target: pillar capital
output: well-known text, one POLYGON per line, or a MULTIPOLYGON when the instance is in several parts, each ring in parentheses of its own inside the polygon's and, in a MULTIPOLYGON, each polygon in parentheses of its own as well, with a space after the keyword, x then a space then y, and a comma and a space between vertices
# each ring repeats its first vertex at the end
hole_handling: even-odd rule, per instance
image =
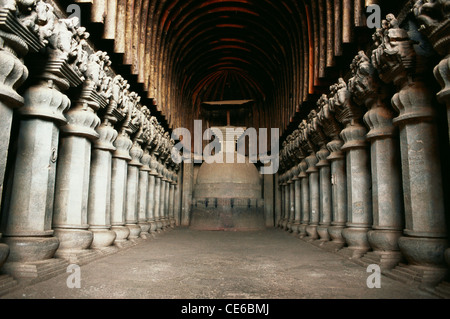
POLYGON ((443 56, 449 54, 450 50, 450 10, 446 0, 427 1, 419 0, 414 4, 413 11, 420 24, 420 29, 428 38, 436 51, 443 56))

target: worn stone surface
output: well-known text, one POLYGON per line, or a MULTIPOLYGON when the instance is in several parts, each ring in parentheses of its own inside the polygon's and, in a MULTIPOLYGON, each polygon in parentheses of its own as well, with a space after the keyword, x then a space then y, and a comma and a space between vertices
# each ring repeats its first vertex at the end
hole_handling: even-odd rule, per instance
POLYGON ((262 298, 273 299, 284 298, 288 299, 311 298, 367 299, 434 298, 433 295, 383 276, 381 278, 381 289, 369 289, 366 284, 368 274, 365 269, 341 257, 294 238, 281 231, 275 229, 257 232, 201 232, 184 229, 178 229, 163 236, 154 241, 145 241, 132 248, 93 262, 81 267, 81 289, 68 289, 66 283, 68 274, 62 274, 49 280, 3 295, 2 299, 17 298, 24 299, 45 298, 129 299, 134 298, 176 299, 195 298, 255 299, 262 298))

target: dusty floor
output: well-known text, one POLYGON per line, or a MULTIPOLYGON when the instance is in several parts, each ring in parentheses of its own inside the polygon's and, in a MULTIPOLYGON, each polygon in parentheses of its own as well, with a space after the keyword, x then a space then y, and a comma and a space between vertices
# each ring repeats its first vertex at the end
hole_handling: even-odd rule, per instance
POLYGON ((95 261, 81 267, 81 288, 68 288, 66 282, 69 274, 62 274, 49 280, 16 290, 0 298, 7 299, 13 298, 102 299, 142 299, 245 299, 249 298, 278 299, 331 298, 383 299, 410 298, 434 298, 431 294, 382 276, 380 289, 368 289, 366 282, 369 275, 364 268, 353 263, 336 254, 328 252, 296 238, 281 230, 270 230, 258 232, 199 232, 181 228, 161 234, 155 239, 146 240, 131 248, 123 250, 118 253, 95 261))

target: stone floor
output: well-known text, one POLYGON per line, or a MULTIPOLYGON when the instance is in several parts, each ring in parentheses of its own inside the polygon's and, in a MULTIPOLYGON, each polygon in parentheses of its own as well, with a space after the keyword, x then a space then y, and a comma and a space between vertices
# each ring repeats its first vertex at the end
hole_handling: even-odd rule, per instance
POLYGON ((66 282, 70 274, 65 273, 43 282, 15 290, 1 297, 5 299, 136 299, 307 299, 315 298, 366 299, 385 299, 436 298, 426 292, 382 276, 380 289, 368 289, 366 282, 369 275, 364 268, 334 253, 327 252, 315 246, 298 239, 281 230, 271 230, 256 232, 202 232, 179 228, 159 235, 154 239, 144 240, 137 245, 114 254, 81 266, 81 288, 68 288, 66 282))

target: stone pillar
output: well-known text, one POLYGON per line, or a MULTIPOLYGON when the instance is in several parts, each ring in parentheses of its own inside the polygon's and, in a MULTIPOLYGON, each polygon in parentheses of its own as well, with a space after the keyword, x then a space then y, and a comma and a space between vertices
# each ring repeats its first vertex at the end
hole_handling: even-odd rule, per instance
MULTIPOLYGON (((44 48, 44 37, 40 37, 38 32, 33 32, 21 23, 20 19, 36 13, 34 3, 22 3, 22 7, 16 7, 14 2, 0 4, 0 59, 1 63, 0 72, 0 197, 3 192, 3 188, 9 148, 12 123, 14 109, 23 106, 25 100, 16 91, 25 81, 28 77, 29 73, 27 68, 24 64, 23 57, 29 53, 35 53, 44 48)), ((9 255, 9 246, 0 242, 0 270, 9 255)), ((35 28, 38 30, 42 27, 46 27, 46 23, 42 20, 42 25, 35 28)), ((0 207, 2 206, 2 198, 0 198, 0 207)), ((2 235, 0 232, 0 240, 2 240, 2 235)))
POLYGON ((279 228, 283 228, 283 224, 285 219, 285 193, 284 180, 285 174, 283 173, 280 177, 279 175, 279 180, 280 198, 281 205, 280 206, 281 210, 280 211, 280 217, 278 225, 279 228))
POLYGON ((274 223, 275 217, 275 208, 274 187, 274 176, 270 174, 264 174, 263 177, 264 189, 263 187, 264 193, 264 208, 266 227, 271 228, 273 228, 276 224, 274 223))
MULTIPOLYGON (((41 78, 36 80, 25 92, 25 106, 19 109, 22 118, 20 124, 17 149, 18 149, 8 206, 3 221, 4 237, 3 241, 10 247, 10 254, 7 262, 4 266, 4 270, 16 277, 22 277, 27 275, 23 270, 23 263, 29 264, 37 277, 39 273, 39 268, 51 263, 55 265, 56 261, 52 259, 59 245, 59 240, 53 236, 52 220, 55 185, 56 167, 58 152, 59 126, 65 125, 67 121, 62 113, 70 107, 70 101, 63 91, 69 88, 70 82, 55 75, 52 68, 47 64, 41 78)), ((66 67, 70 75, 77 79, 74 70, 62 60, 57 60, 61 68, 66 67)))
POLYGON ((107 117, 97 130, 100 138, 93 143, 91 166, 88 206, 88 219, 89 229, 93 234, 93 240, 91 246, 94 249, 104 249, 111 246, 116 238, 116 233, 111 230, 111 186, 112 154, 116 149, 113 144, 118 134, 109 120, 107 117))
POLYGON ((295 218, 295 187, 294 172, 292 168, 289 172, 289 179, 288 183, 289 193, 289 211, 288 230, 289 232, 293 232, 293 226, 295 218))
POLYGON ((327 159, 330 153, 325 147, 316 154, 319 161, 316 165, 320 171, 319 175, 320 185, 320 212, 319 225, 317 229, 319 236, 321 241, 326 242, 330 241, 330 236, 328 230, 331 224, 332 211, 331 200, 332 195, 331 182, 331 172, 330 163, 327 159))
POLYGON ((183 164, 183 177, 182 181, 183 185, 182 199, 181 226, 190 226, 190 220, 192 200, 194 180, 194 166, 193 162, 189 163, 184 160, 183 164))
POLYGON ((318 123, 322 128, 325 135, 331 140, 326 146, 329 152, 329 154, 326 160, 331 163, 331 192, 332 220, 331 224, 328 228, 328 232, 332 242, 325 243, 325 248, 335 251, 340 249, 345 245, 345 241, 341 234, 347 222, 347 185, 346 178, 345 155, 341 149, 343 142, 340 138, 342 128, 331 111, 329 100, 327 95, 322 95, 318 102, 319 111, 317 117, 318 123))
POLYGON ((370 264, 375 262, 384 269, 394 268, 401 260, 401 255, 398 245, 398 239, 402 236, 403 222, 403 211, 399 147, 397 136, 397 131, 392 122, 394 116, 393 112, 384 102, 387 96, 385 87, 381 84, 369 58, 361 51, 355 58, 352 65, 353 75, 349 82, 349 88, 358 104, 365 105, 369 111, 364 115, 364 121, 370 129, 367 135, 367 139, 371 144, 372 197, 373 201, 373 230, 368 232, 368 239, 373 251, 367 254, 363 260, 370 264))
POLYGON ((308 165, 308 169, 305 171, 308 175, 309 187, 309 202, 310 206, 309 215, 309 223, 306 229, 308 235, 307 240, 314 240, 318 239, 317 228, 319 224, 320 201, 319 180, 319 171, 316 165, 318 161, 315 153, 313 153, 305 159, 308 165))
POLYGON ((274 178, 274 189, 275 197, 274 201, 275 209, 274 207, 275 219, 275 227, 279 227, 281 219, 282 209, 281 190, 279 184, 280 183, 279 178, 279 174, 277 173, 274 178))
MULTIPOLYGON (((108 252, 114 252, 118 247, 112 246, 115 241, 120 228, 116 225, 117 233, 112 229, 112 207, 117 195, 123 198, 123 193, 118 192, 117 186, 120 179, 117 178, 117 164, 129 159, 129 149, 131 146, 128 141, 122 137, 117 142, 118 133, 113 126, 119 121, 121 121, 127 116, 126 109, 118 102, 123 100, 123 98, 126 93, 126 82, 120 75, 113 78, 110 86, 111 90, 111 94, 107 96, 110 100, 109 104, 103 117, 103 123, 96 129, 100 138, 93 142, 91 164, 88 206, 88 219, 89 229, 93 234, 92 248, 108 252), (113 180, 113 171, 115 175, 113 180), (115 165, 113 169, 113 161, 115 165)), ((120 236, 119 243, 125 239, 129 234, 120 236)), ((115 211, 117 214, 117 207, 115 211)))
POLYGON ((141 232, 141 227, 137 225, 138 221, 138 202, 139 188, 138 190, 139 182, 139 171, 142 164, 140 161, 143 155, 143 151, 137 140, 135 140, 132 147, 130 151, 131 160, 128 164, 127 178, 126 197, 126 204, 125 223, 126 227, 130 229, 129 239, 138 239, 141 232))
POLYGON ((160 210, 161 186, 162 188, 162 175, 160 175, 160 168, 158 164, 157 169, 157 175, 155 175, 155 183, 154 204, 154 213, 156 228, 156 232, 160 232, 163 226, 161 221, 160 210))
POLYGON ((345 227, 347 220, 347 185, 346 168, 345 155, 341 150, 343 143, 341 140, 334 140, 326 145, 330 152, 328 159, 331 163, 332 189, 332 198, 333 214, 331 226, 328 229, 331 239, 331 243, 334 249, 340 249, 345 245, 345 241, 342 235, 342 232, 345 227))
POLYGON ((127 162, 131 160, 129 153, 132 146, 132 142, 126 132, 121 132, 114 143, 116 150, 113 154, 112 165, 111 196, 111 228, 116 234, 115 244, 121 246, 128 241, 128 239, 130 232, 129 228, 125 227, 125 208, 127 191, 126 187, 127 181, 128 166, 127 162))
POLYGON ((148 197, 149 189, 149 181, 150 165, 151 157, 146 147, 142 159, 141 158, 142 165, 139 170, 139 185, 138 208, 138 224, 141 229, 140 236, 145 239, 149 237, 150 225, 149 219, 147 214, 148 210, 149 201, 148 197))
MULTIPOLYGON (((319 150, 315 153, 317 162, 315 166, 319 171, 319 224, 317 228, 317 232, 320 239, 320 245, 330 240, 328 232, 328 228, 331 222, 331 175, 330 164, 327 159, 329 152, 326 147, 328 139, 323 130, 319 120, 317 110, 312 110, 308 116, 309 122, 306 131, 311 143, 313 143, 319 150)), ((319 107, 321 102, 320 98, 318 103, 319 107)))
POLYGON ((305 238, 307 235, 307 227, 309 223, 310 219, 309 213, 310 209, 309 185, 309 181, 307 172, 308 166, 306 160, 304 160, 299 164, 300 172, 299 177, 301 181, 301 201, 302 205, 301 216, 301 222, 299 234, 299 238, 305 238))
POLYGON ((157 174, 152 167, 149 173, 148 180, 148 193, 147 197, 148 201, 147 208, 147 219, 150 225, 150 233, 155 233, 157 229, 157 224, 156 224, 154 211, 155 207, 155 186, 156 178, 157 174))
POLYGON ((166 173, 166 182, 165 207, 166 228, 170 229, 171 223, 171 211, 170 213, 171 207, 171 203, 170 201, 172 181, 170 178, 170 172, 167 168, 166 173))
POLYGON ((166 230, 167 224, 165 211, 166 199, 165 201, 166 195, 167 185, 167 181, 165 177, 165 168, 161 163, 161 170, 160 175, 161 173, 160 193, 160 198, 159 202, 160 204, 159 209, 160 207, 159 213, 160 221, 162 230, 166 230))
POLYGON ((173 230, 174 229, 176 225, 175 212, 175 190, 176 186, 175 177, 175 173, 172 171, 170 171, 170 183, 169 188, 170 186, 169 195, 169 214, 170 226, 173 230))
MULTIPOLYGON (((442 89, 437 95, 437 100, 441 103, 446 105, 447 111, 447 122, 449 131, 448 133, 450 138, 450 39, 448 35, 450 31, 449 14, 450 14, 445 2, 436 2, 431 5, 425 6, 424 1, 417 1, 414 7, 414 12, 418 20, 421 24, 420 30, 427 36, 435 51, 443 58, 440 62, 434 69, 434 76, 442 88, 442 89)), ((445 251, 445 253, 447 264, 450 265, 450 248, 445 251)))
POLYGON ((346 152, 347 186, 347 199, 348 211, 346 228, 343 230, 342 234, 349 248, 342 250, 342 253, 351 258, 359 258, 369 250, 370 246, 368 242, 367 233, 371 228, 373 222, 372 217, 372 206, 371 185, 370 164, 366 138, 367 130, 360 122, 364 111, 359 108, 352 100, 351 95, 344 80, 340 78, 338 83, 331 87, 332 97, 330 100, 330 108, 334 112, 336 117, 345 127, 341 134, 344 144, 341 149, 346 152))
MULTIPOLYGON (((93 240, 93 233, 88 230, 89 226, 87 218, 87 213, 89 190, 89 183, 91 159, 91 141, 98 139, 99 135, 94 129, 101 123, 96 113, 99 107, 95 100, 80 98, 66 114, 69 123, 61 128, 61 138, 59 148, 59 157, 56 177, 53 222, 54 235, 59 239, 60 243, 58 250, 55 256, 67 259, 72 263, 79 263, 82 254, 87 252, 93 240)), ((81 93, 98 97, 93 85, 88 84, 81 93)))
MULTIPOLYGON (((100 119, 96 113, 99 109, 107 108, 109 95, 107 87, 103 88, 101 85, 104 80, 113 80, 105 74, 110 64, 109 58, 105 53, 98 51, 90 55, 83 70, 85 80, 82 87, 75 100, 75 105, 65 114, 69 122, 61 128, 61 135, 59 157, 57 168, 56 188, 54 205, 53 224, 55 236, 59 238, 60 245, 55 256, 62 257, 73 263, 79 264, 96 256, 92 251, 86 250, 91 246, 93 239, 93 233, 89 230, 88 217, 88 203, 91 166, 91 144, 99 139, 100 135, 95 130, 100 124, 100 119)), ((82 52, 87 56, 84 45, 81 45, 82 52)))
POLYGON ((285 175, 283 185, 282 185, 284 189, 284 217, 282 227, 282 229, 287 231, 288 229, 289 218, 290 212, 290 188, 288 183, 289 181, 289 175, 288 177, 289 172, 286 172, 285 175))
POLYGON ((300 231, 301 215, 301 204, 302 206, 301 197, 301 181, 299 177, 298 176, 300 172, 298 165, 293 169, 294 193, 295 207, 294 216, 294 220, 292 228, 293 235, 295 236, 299 235, 300 231))
MULTIPOLYGON (((439 151, 439 145, 435 110, 432 104, 433 94, 425 83, 421 75, 428 69, 424 57, 416 54, 413 43, 409 38, 408 31, 398 28, 398 22, 393 15, 389 15, 384 23, 385 28, 376 34, 376 38, 379 45, 373 52, 373 59, 375 67, 379 70, 380 78, 387 83, 393 82, 398 89, 392 100, 393 108, 400 113, 392 122, 399 127, 403 178, 403 188, 405 211, 405 228, 398 242, 401 252, 408 262, 408 271, 413 271, 418 281, 425 285, 434 285, 440 282, 448 273, 444 258, 444 251, 448 246, 443 195, 442 175, 439 151), (392 51, 392 47, 398 48, 392 51)), ((401 272, 406 267, 397 267, 391 274, 402 276, 401 272)))
POLYGON ((175 181, 176 183, 175 188, 174 209, 174 214, 176 222, 176 226, 181 226, 181 213, 182 193, 181 185, 182 177, 182 172, 180 164, 177 164, 176 167, 175 181))

